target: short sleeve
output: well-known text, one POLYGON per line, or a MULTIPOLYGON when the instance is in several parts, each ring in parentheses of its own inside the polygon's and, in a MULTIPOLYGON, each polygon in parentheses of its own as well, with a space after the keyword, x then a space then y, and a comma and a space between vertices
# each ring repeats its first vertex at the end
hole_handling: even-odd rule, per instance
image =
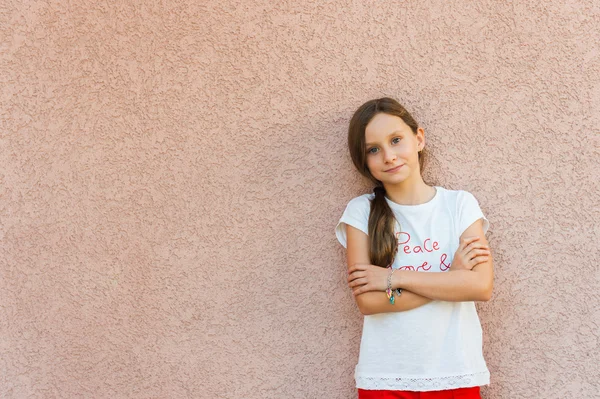
POLYGON ((363 194, 363 196, 353 198, 347 205, 335 229, 335 233, 338 240, 344 248, 347 248, 347 240, 346 225, 350 225, 362 231, 368 235, 368 220, 370 212, 370 202, 367 196, 363 194))
POLYGON ((483 218, 483 227, 484 235, 489 230, 489 222, 481 210, 477 199, 469 192, 461 190, 458 200, 458 237, 460 237, 467 228, 478 219, 483 218))

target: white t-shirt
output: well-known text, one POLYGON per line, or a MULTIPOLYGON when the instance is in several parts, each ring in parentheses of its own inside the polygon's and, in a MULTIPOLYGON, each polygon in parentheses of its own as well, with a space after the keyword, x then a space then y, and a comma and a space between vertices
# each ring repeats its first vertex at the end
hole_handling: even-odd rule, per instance
MULTIPOLYGON (((357 388, 376 390, 394 390, 431 391, 484 385, 489 384, 489 373, 482 351, 482 330, 474 302, 454 302, 435 300, 427 304, 408 311, 383 313, 364 316, 364 321, 358 362, 354 375, 357 388)), ((392 267, 396 269, 413 270, 425 272, 443 272, 448 271, 459 244, 460 235, 474 222, 480 218, 484 218, 484 234, 488 230, 489 222, 483 214, 475 197, 469 192, 462 190, 450 190, 435 185, 436 194, 429 202, 416 205, 400 205, 386 198, 400 225, 396 224, 395 230, 398 241, 398 251, 392 267)), ((336 236, 343 247, 347 248, 346 223, 368 234, 368 219, 370 211, 370 200, 374 198, 375 193, 367 193, 350 200, 335 230, 336 236)))

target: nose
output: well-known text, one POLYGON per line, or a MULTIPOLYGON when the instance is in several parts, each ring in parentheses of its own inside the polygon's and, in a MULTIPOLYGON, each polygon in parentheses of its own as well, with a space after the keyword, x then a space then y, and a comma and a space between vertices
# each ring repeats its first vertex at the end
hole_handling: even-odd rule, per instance
POLYGON ((396 159, 396 155, 395 154, 391 149, 383 149, 384 154, 384 161, 387 162, 392 162, 396 159))

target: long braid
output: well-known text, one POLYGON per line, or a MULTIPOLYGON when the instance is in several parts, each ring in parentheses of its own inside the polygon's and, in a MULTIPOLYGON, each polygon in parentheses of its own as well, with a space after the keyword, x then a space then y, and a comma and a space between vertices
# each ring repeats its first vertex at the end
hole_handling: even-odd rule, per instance
POLYGON ((374 189, 375 196, 371 202, 371 210, 368 223, 370 242, 370 260, 373 265, 377 265, 385 268, 393 262, 398 249, 397 240, 394 233, 394 225, 397 220, 385 198, 386 191, 383 186, 377 185, 374 189))

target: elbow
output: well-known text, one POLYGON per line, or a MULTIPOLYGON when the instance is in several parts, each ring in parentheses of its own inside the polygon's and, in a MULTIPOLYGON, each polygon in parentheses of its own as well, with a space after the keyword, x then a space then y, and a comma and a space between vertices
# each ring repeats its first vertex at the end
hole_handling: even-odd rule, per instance
POLYGON ((358 307, 361 314, 367 316, 365 315, 370 315, 374 314, 368 306, 364 305, 359 305, 358 307))
POLYGON ((484 292, 480 298, 479 301, 484 302, 488 302, 491 298, 491 292, 484 292))
POLYGON ((479 298, 479 301, 486 302, 490 300, 492 296, 493 289, 493 285, 489 284, 491 285, 486 286, 481 290, 479 298))
POLYGON ((369 315, 374 314, 372 313, 367 309, 359 307, 359 309, 362 315, 369 315))
POLYGON ((359 310, 362 315, 370 315, 374 314, 366 299, 365 293, 358 295, 355 298, 356 303, 359 310))

